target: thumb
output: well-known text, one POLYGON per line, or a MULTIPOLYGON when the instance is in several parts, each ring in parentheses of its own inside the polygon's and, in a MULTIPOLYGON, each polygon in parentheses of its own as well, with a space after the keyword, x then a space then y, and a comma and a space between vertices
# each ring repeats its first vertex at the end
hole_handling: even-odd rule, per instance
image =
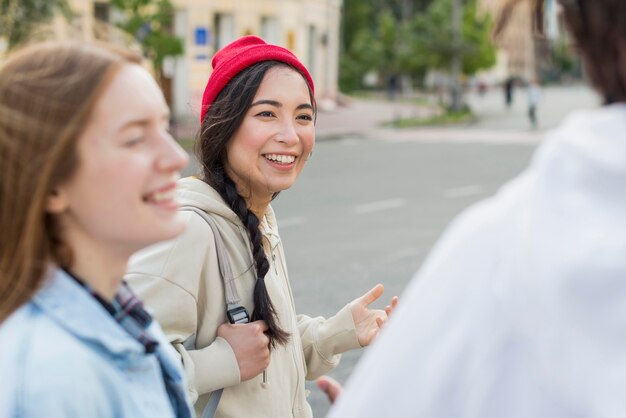
POLYGON ((383 294, 384 290, 384 286, 382 284, 378 284, 358 299, 359 302, 367 306, 376 300, 383 294))
POLYGON ((337 381, 332 378, 328 376, 321 376, 316 382, 319 389, 323 391, 327 396, 331 404, 335 403, 342 391, 342 387, 337 381))

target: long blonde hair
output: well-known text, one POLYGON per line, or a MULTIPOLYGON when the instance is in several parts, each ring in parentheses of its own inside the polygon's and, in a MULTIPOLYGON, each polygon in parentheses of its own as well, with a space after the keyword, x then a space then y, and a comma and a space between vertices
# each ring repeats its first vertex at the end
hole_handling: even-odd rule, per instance
POLYGON ((51 261, 65 267, 71 260, 71 253, 61 240, 54 220, 46 211, 47 198, 57 186, 71 177, 79 163, 77 149, 78 139, 88 123, 93 107, 116 73, 124 64, 141 62, 140 57, 120 50, 90 44, 65 41, 31 45, 13 54, 0 69, 0 322, 7 318, 14 310, 30 299, 43 281, 51 261))

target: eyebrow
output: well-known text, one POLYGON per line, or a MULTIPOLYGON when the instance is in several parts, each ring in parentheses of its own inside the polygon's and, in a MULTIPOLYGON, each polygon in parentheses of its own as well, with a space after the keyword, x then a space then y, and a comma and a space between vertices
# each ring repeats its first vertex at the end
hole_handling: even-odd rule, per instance
MULTIPOLYGON (((131 120, 123 124, 118 130, 121 131, 129 128, 136 127, 144 127, 150 124, 150 120, 149 118, 143 119, 139 118, 137 119, 131 120)), ((161 121, 168 122, 169 124, 170 119, 170 115, 169 113, 162 115, 161 121)))
POLYGON ((251 104, 250 107, 266 104, 269 105, 276 107, 282 107, 282 103, 273 100, 261 99, 251 104))
MULTIPOLYGON (((259 105, 265 104, 280 108, 281 106, 282 108, 282 103, 278 102, 279 101, 265 99, 261 99, 251 104, 250 107, 253 107, 259 105)), ((308 109, 313 110, 313 108, 311 104, 307 103, 304 103, 297 106, 295 110, 308 109)))

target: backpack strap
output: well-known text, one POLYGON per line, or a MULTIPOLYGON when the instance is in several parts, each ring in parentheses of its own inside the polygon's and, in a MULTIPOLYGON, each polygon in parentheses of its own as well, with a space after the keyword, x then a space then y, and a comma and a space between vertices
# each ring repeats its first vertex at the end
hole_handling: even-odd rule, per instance
POLYGON ((219 267, 224 284, 225 299, 227 307, 227 314, 228 318, 231 323, 245 323, 249 322, 249 317, 245 308, 240 303, 240 299, 226 248, 219 229, 214 219, 206 212, 198 208, 190 206, 184 206, 179 209, 185 211, 193 211, 203 218, 211 228, 214 235, 219 267))
MULTIPOLYGON (((247 310, 240 303, 240 299, 226 248, 219 229, 214 219, 206 212, 198 208, 191 206, 183 206, 178 210, 185 211, 190 211, 194 212, 204 219, 211 228, 213 232, 218 260, 219 268, 224 284, 224 290, 227 309, 227 316, 230 323, 248 323, 250 320, 247 310)), ((214 418, 216 411, 224 388, 213 391, 203 412, 201 418, 214 418)))

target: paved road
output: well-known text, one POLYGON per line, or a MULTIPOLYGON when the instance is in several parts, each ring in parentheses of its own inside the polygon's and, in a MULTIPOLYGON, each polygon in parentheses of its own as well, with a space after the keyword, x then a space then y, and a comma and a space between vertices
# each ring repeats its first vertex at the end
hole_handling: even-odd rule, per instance
MULTIPOLYGON (((399 294, 417 269, 435 241, 453 217, 475 201, 490 196, 505 182, 519 173, 528 162, 544 130, 552 127, 572 108, 594 106, 598 101, 587 88, 548 88, 539 113, 541 124, 539 131, 530 129, 525 114, 525 96, 519 90, 512 109, 504 109, 500 90, 482 97, 472 96, 467 97, 480 119, 475 123, 451 128, 428 128, 398 131, 377 128, 378 122, 398 112, 415 112, 414 107, 368 103, 318 116, 318 126, 322 139, 317 143, 313 157, 294 187, 282 193, 274 203, 285 248, 296 304, 301 314, 329 316, 380 281, 385 284, 388 295, 399 294)), ((330 374, 344 383, 363 351, 344 354, 341 365, 330 374)), ((310 382, 310 400, 316 417, 323 417, 328 409, 327 401, 310 382)), ((186 173, 195 171, 193 164, 186 173)))

